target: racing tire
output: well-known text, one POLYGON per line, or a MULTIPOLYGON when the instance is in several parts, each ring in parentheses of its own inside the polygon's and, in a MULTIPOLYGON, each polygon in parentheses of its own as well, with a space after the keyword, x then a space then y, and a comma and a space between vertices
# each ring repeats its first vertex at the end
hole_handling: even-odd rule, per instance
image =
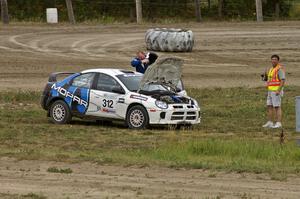
POLYGON ((148 50, 158 51, 169 52, 191 52, 193 48, 194 44, 194 39, 193 32, 190 30, 179 29, 169 28, 171 29, 163 28, 157 28, 153 29, 150 29, 146 32, 145 37, 146 46, 148 50))
POLYGON ((148 127, 149 123, 149 118, 148 114, 146 110, 143 106, 139 105, 134 105, 136 106, 131 107, 127 113, 126 119, 126 123, 129 128, 132 129, 144 129, 148 127))
POLYGON ((62 100, 58 100, 51 104, 50 109, 50 116, 51 122, 52 122, 56 124, 65 124, 70 122, 72 118, 72 116, 69 109, 68 105, 62 100))

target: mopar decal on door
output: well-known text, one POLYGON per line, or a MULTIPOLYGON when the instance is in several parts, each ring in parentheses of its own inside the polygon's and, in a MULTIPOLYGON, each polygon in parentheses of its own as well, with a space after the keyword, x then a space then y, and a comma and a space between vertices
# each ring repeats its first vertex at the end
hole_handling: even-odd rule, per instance
POLYGON ((56 84, 53 84, 51 88, 58 91, 58 93, 67 98, 71 98, 71 101, 76 102, 80 105, 82 105, 86 107, 87 108, 88 106, 88 102, 84 100, 83 100, 76 96, 72 94, 72 93, 61 87, 56 87, 56 84))
POLYGON ((53 84, 51 87, 51 92, 50 92, 52 97, 56 97, 60 96, 63 97, 65 102, 67 103, 71 110, 84 115, 88 107, 89 99, 89 89, 84 88, 80 88, 68 85, 69 84, 65 84, 61 86, 57 84, 53 84))

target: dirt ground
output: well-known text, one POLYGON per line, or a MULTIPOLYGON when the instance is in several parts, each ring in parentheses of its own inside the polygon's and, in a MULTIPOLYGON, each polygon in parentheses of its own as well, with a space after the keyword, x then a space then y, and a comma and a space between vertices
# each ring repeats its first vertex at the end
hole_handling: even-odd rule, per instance
POLYGON ((71 164, 66 163, 35 161, 18 161, 8 158, 1 158, 0 171, 0 195, 8 197, 14 194, 19 196, 31 193, 49 198, 109 198, 231 198, 271 198, 269 199, 278 198, 298 199, 300 195, 300 179, 291 177, 285 182, 270 180, 270 177, 263 174, 211 173, 211 171, 159 168, 149 168, 106 166, 89 163, 71 164), (57 173, 51 173, 46 170, 51 167, 56 167, 62 169, 70 168, 73 172, 71 174, 57 173))
POLYGON ((132 69, 129 62, 137 50, 145 50, 144 36, 147 29, 155 27, 174 27, 191 29, 195 35, 195 45, 192 53, 157 53, 160 55, 164 54, 173 55, 183 58, 185 62, 183 73, 183 80, 188 87, 233 87, 248 86, 252 87, 263 86, 260 75, 270 64, 270 56, 276 52, 280 55, 288 73, 288 84, 295 85, 300 84, 300 69, 298 65, 300 61, 300 21, 288 22, 283 22, 271 22, 257 23, 253 22, 235 23, 216 23, 163 25, 151 24, 138 26, 134 25, 80 25, 76 26, 58 25, 26 25, 18 24, 6 26, 0 25, 0 90, 15 89, 27 89, 42 90, 49 74, 56 71, 79 71, 85 69, 99 67, 119 68, 132 69))
MULTIPOLYGON (((196 44, 192 53, 158 53, 178 56, 185 60, 183 80, 188 87, 254 87, 263 86, 260 75, 270 63, 270 56, 277 52, 282 58, 282 63, 286 65, 288 85, 299 85, 300 81, 300 21, 293 22, 235 23, 217 23, 162 25, 81 25, 72 26, 64 25, 46 25, 12 24, 8 26, 0 25, 0 90, 22 89, 29 90, 42 90, 50 73, 60 71, 78 71, 89 68, 102 67, 131 69, 130 62, 136 51, 140 49, 145 50, 144 36, 147 29, 154 27, 167 27, 188 28, 194 32, 196 44)), ((72 164, 57 162, 29 161, 18 161, 8 158, 0 158, 0 196, 9 198, 15 194, 21 195, 31 193, 40 194, 52 198, 180 198, 296 198, 300 198, 300 177, 290 176, 284 182, 272 180, 269 175, 257 174, 213 173, 201 170, 179 170, 164 168, 145 168, 99 165, 88 163, 72 164), (72 168, 73 174, 60 174, 47 172, 48 167, 72 168)))

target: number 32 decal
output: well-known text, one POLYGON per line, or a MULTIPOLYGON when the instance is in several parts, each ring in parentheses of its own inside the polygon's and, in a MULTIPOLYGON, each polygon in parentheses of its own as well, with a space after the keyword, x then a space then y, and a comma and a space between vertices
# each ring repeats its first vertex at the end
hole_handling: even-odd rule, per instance
POLYGON ((102 106, 104 107, 113 108, 113 100, 111 100, 103 99, 103 103, 102 106))

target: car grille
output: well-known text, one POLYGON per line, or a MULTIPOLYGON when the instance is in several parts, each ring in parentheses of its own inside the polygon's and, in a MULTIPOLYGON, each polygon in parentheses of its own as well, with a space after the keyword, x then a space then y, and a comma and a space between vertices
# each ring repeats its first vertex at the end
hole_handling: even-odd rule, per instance
POLYGON ((186 120, 195 120, 196 118, 196 116, 188 116, 187 115, 186 120))
POLYGON ((184 115, 184 112, 174 112, 173 115, 175 116, 176 115, 180 115, 178 116, 184 115))
POLYGON ((176 109, 182 109, 184 107, 180 105, 174 105, 172 106, 176 109))
POLYGON ((185 112, 182 111, 178 112, 174 112, 171 117, 171 120, 184 120, 185 117, 185 120, 196 120, 197 116, 196 112, 195 111, 191 111, 185 112))
MULTIPOLYGON (((181 109, 184 107, 181 105, 173 105, 173 108, 176 109, 181 109)), ((186 107, 189 109, 194 108, 194 105, 187 105, 186 107)))

